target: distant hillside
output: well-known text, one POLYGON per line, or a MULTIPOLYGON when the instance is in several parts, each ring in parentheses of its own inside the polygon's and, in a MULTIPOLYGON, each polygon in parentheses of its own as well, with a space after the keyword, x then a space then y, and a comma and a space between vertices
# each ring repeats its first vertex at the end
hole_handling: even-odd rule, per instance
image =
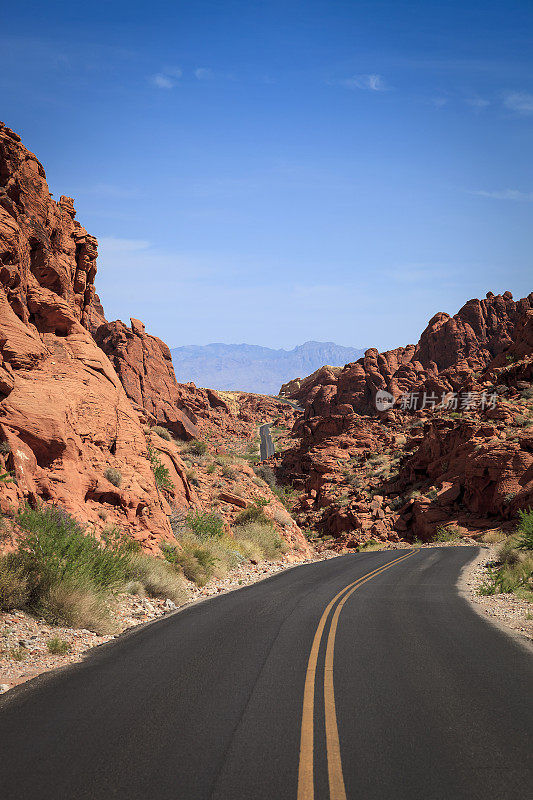
POLYGON ((339 346, 331 342, 326 343, 309 341, 291 350, 276 349, 246 344, 232 345, 217 343, 202 346, 192 345, 171 349, 177 381, 182 383, 192 381, 198 386, 222 390, 238 389, 265 394, 277 394, 282 384, 293 378, 306 376, 325 364, 336 366, 342 366, 359 358, 365 353, 363 349, 339 346))

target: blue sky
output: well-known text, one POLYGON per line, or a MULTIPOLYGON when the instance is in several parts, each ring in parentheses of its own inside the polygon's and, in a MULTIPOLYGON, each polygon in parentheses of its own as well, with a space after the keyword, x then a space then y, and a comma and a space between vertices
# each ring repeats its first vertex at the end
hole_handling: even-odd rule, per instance
POLYGON ((533 252, 533 4, 523 1, 371 2, 234 0, 226 2, 23 2, 5 8, 0 19, 2 117, 44 163, 52 193, 74 196, 80 222, 101 241, 97 285, 108 319, 137 317, 171 346, 224 341, 291 347, 309 338, 383 349, 416 340, 430 317, 439 310, 455 313, 468 298, 511 289, 516 298, 531 291, 533 252))

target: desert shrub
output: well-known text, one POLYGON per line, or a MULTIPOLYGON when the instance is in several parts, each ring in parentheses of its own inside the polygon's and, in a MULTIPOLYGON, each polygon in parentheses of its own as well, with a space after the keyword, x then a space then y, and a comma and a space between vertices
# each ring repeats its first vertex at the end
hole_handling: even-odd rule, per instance
POLYGON ((208 550, 200 545, 183 546, 179 548, 175 546, 165 544, 163 547, 163 554, 166 560, 177 569, 181 571, 186 578, 201 587, 212 577, 214 569, 215 563, 208 550))
POLYGON ((10 453, 11 452, 11 448, 8 442, 6 441, 1 441, 0 444, 0 453, 4 455, 6 455, 10 453))
POLYGON ((187 445, 187 450, 194 455, 198 456, 202 456, 206 454, 208 450, 208 446, 206 442, 201 440, 193 439, 187 445))
POLYGON ((151 428, 152 432, 157 434, 157 435, 165 440, 170 441, 173 439, 169 431, 165 428, 161 426, 156 425, 151 428))
POLYGON ((285 511, 281 509, 275 508, 272 513, 274 520, 279 524, 283 526, 283 527, 287 527, 292 525, 293 521, 292 517, 285 511))
POLYGON ((533 414, 530 412, 526 414, 518 415, 514 418, 514 422, 513 424, 517 427, 528 427, 533 425, 533 414))
POLYGON ((215 472, 216 468, 216 464, 217 463, 213 462, 207 466, 206 470, 207 474, 212 474, 215 472))
POLYGON ((266 465, 260 465, 254 468, 255 474, 262 480, 272 489, 276 486, 276 478, 274 472, 270 466, 266 465))
POLYGON ((148 556, 138 553, 131 558, 127 576, 130 581, 140 584, 148 596, 164 599, 171 599, 177 606, 187 601, 187 589, 180 575, 163 560, 152 556, 148 556))
POLYGON ((454 541, 461 537, 461 531, 456 527, 451 525, 438 527, 436 532, 435 541, 442 542, 454 541))
POLYGON ((229 465, 224 465, 222 468, 221 473, 223 477, 231 481, 235 481, 237 477, 237 471, 229 465))
POLYGON ((521 394, 521 398, 525 400, 529 400, 533 399, 533 385, 528 388, 522 391, 521 394))
POLYGON ((272 524, 264 512, 264 508, 268 503, 268 501, 258 497, 254 502, 237 514, 234 523, 235 526, 241 526, 253 522, 257 522, 267 526, 272 524))
POLYGON ((240 525, 234 528, 234 537, 237 543, 255 545, 261 552, 264 558, 270 559, 279 557, 283 551, 283 541, 281 537, 270 523, 265 524, 259 521, 255 520, 240 525))
POLYGON ((117 469, 112 467, 110 467, 105 470, 104 474, 105 478, 117 488, 121 486, 122 480, 122 476, 121 472, 117 469))
POLYGON ((107 511, 104 509, 100 509, 98 512, 98 517, 103 521, 105 521, 107 519, 108 515, 107 511))
POLYGON ((10 649, 7 653, 10 658, 15 661, 20 662, 26 659, 28 652, 22 646, 18 646, 10 649))
POLYGON ((533 510, 529 509, 526 511, 521 509, 518 513, 520 519, 517 530, 517 540, 516 545, 519 550, 533 550, 533 510))
POLYGON ((199 538, 222 538, 224 531, 224 526, 223 519, 217 514, 213 512, 207 512, 198 511, 190 513, 187 517, 186 522, 187 527, 199 538))
POLYGON ((154 475, 155 482, 157 487, 171 492, 175 487, 170 478, 170 473, 168 469, 161 461, 155 450, 148 444, 148 452, 151 468, 154 475))
POLYGON ((499 530, 494 531, 489 531, 481 535, 481 541, 487 544, 498 544, 502 542, 507 538, 505 533, 499 530))
POLYGON ((194 469, 188 469, 186 472, 186 477, 189 483, 195 486, 199 486, 199 480, 196 473, 194 469))
POLYGON ((98 633, 109 633, 115 629, 112 613, 112 602, 115 596, 133 582, 139 582, 149 595, 173 599, 175 603, 183 601, 185 594, 184 582, 160 559, 143 555, 138 544, 113 527, 107 528, 99 541, 70 515, 58 507, 48 506, 37 509, 22 508, 16 520, 24 532, 17 551, 6 558, 10 572, 27 583, 19 606, 39 614, 50 623, 87 628, 98 633))
POLYGON ((71 645, 66 641, 57 636, 55 636, 47 641, 47 648, 50 654, 57 655, 64 655, 70 651, 71 645))
POLYGON ((23 608, 26 604, 29 598, 29 582, 22 566, 16 562, 17 561, 8 555, 0 558, 0 611, 5 611, 17 608, 23 608))

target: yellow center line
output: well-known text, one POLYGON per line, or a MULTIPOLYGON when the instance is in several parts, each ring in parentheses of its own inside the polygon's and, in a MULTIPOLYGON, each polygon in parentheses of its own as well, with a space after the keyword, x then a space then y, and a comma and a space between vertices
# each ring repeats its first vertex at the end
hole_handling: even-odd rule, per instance
POLYGON ((343 607, 351 595, 362 585, 377 575, 418 552, 414 551, 382 567, 381 569, 359 581, 355 586, 346 592, 334 611, 329 630, 325 658, 324 687, 325 723, 330 800, 346 800, 346 795, 343 776, 335 703, 333 673, 334 651, 335 639, 339 617, 343 607))
MULTIPOLYGON (((308 661, 304 691, 301 731, 297 800, 314 800, 314 701, 316 668, 322 635, 330 612, 335 603, 346 593, 365 582, 375 575, 413 554, 413 552, 402 556, 370 572, 344 587, 327 605, 319 622, 313 641, 308 661)), ((334 695, 330 695, 333 699, 333 714, 335 714, 334 703, 334 695)), ((340 746, 339 749, 339 764, 340 762, 340 746)))

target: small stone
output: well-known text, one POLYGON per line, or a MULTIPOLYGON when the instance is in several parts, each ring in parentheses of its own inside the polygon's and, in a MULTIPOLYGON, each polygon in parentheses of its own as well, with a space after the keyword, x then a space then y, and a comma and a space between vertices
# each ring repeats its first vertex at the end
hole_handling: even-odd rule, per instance
POLYGON ((171 600, 170 599, 166 599, 164 603, 164 608, 168 610, 175 610, 177 609, 177 605, 171 600))
POLYGON ((4 693, 10 689, 10 684, 0 684, 0 694, 4 693))

